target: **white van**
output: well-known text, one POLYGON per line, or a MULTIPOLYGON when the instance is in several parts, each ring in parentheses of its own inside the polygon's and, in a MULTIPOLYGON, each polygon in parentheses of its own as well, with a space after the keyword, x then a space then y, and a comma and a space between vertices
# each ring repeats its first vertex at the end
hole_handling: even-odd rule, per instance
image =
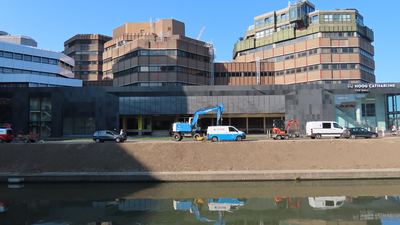
POLYGON ((335 121, 310 121, 306 123, 306 135, 310 137, 313 139, 315 138, 319 139, 322 137, 326 136, 339 138, 342 134, 344 131, 343 127, 342 127, 335 121))
POLYGON ((342 206, 346 200, 346 196, 328 196, 326 197, 310 197, 308 198, 309 202, 309 205, 315 209, 324 210, 338 208, 342 206))
POLYGON ((212 140, 214 142, 220 140, 232 140, 241 141, 246 138, 246 136, 244 132, 240 131, 234 127, 232 126, 209 126, 207 130, 207 138, 212 140))

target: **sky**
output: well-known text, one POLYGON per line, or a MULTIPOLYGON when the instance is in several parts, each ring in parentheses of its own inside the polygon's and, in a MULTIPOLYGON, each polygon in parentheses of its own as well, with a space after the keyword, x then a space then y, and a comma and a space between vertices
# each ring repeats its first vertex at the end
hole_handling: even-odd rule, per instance
MULTIPOLYGON (((33 38, 38 44, 39 48, 55 50, 60 52, 64 50, 64 42, 77 34, 100 34, 111 36, 114 29, 128 22, 149 22, 151 18, 156 19, 174 19, 185 23, 186 36, 195 39, 199 36, 201 29, 205 27, 199 40, 206 42, 212 41, 216 50, 216 61, 228 61, 232 59, 232 53, 234 45, 240 38, 244 36, 248 27, 254 23, 254 17, 273 11, 277 11, 288 7, 288 1, 284 0, 245 1, 227 0, 206 0, 202 1, 182 0, 159 0, 147 1, 127 0, 123 1, 81 0, 56 1, 51 0, 0 0, 1 11, 0 30, 7 32, 12 35, 24 35, 33 38)), ((364 18, 364 25, 374 30, 375 66, 376 83, 391 83, 400 82, 400 72, 392 68, 400 63, 400 59, 396 56, 400 51, 400 30, 397 26, 397 17, 400 6, 400 0, 371 1, 361 0, 337 0, 333 1, 321 0, 310 0, 315 6, 317 10, 328 10, 352 8, 356 8, 364 18)))

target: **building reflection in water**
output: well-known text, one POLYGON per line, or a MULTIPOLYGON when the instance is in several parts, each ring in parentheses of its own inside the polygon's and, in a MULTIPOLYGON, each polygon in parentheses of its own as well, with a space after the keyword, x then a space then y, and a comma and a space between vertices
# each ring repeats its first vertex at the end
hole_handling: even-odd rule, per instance
POLYGON ((112 199, 75 200, 71 201, 65 200, 24 200, 2 199, 0 203, 0 224, 77 224, 98 225, 127 224, 197 224, 201 222, 213 224, 330 224, 382 224, 381 219, 400 219, 400 200, 398 196, 386 196, 376 197, 362 196, 358 197, 340 196, 327 196, 325 197, 301 197, 251 198, 246 199, 234 198, 215 198, 209 199, 205 198, 193 199, 112 199))

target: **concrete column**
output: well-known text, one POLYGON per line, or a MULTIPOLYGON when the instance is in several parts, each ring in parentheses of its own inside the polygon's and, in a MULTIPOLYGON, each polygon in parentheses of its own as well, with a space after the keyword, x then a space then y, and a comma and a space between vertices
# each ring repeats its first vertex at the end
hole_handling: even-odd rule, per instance
POLYGON ((263 126, 264 134, 266 134, 266 119, 267 118, 263 117, 263 126))
POLYGON ((248 125, 248 117, 246 117, 246 134, 250 133, 249 132, 248 125))
POLYGON ((122 117, 123 123, 122 128, 126 133, 127 127, 127 115, 123 115, 122 117))

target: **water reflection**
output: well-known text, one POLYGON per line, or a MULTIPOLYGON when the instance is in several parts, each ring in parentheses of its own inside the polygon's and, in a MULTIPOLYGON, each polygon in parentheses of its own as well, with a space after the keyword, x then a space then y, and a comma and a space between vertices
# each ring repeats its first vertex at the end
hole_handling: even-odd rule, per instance
POLYGON ((369 189, 370 196, 362 196, 351 191, 352 195, 336 195, 339 193, 348 193, 339 182, 333 182, 331 186, 323 182, 297 184, 287 183, 266 183, 260 182, 222 183, 174 183, 160 184, 158 187, 135 183, 121 184, 74 184, 56 184, 41 185, 26 184, 22 189, 7 189, 0 183, 0 224, 83 224, 87 225, 156 224, 242 224, 250 225, 283 224, 385 224, 387 220, 400 219, 400 201, 399 194, 389 196, 385 195, 375 195, 373 189, 378 193, 385 192, 389 193, 400 192, 400 181, 391 181, 382 186, 382 180, 371 183, 353 183, 349 188, 357 187, 360 194, 369 189), (208 188, 208 192, 199 194, 194 191, 189 199, 187 193, 197 185, 208 188), (246 186, 262 186, 266 187, 250 193, 248 188, 246 193, 240 192, 246 186), (274 192, 284 193, 277 190, 294 185, 284 196, 274 196, 274 192), (323 196, 317 195, 322 185, 325 189, 335 194, 323 196), (213 191, 218 192, 225 185, 227 193, 216 197, 213 191), (175 192, 177 188, 182 194, 183 198, 175 192), (239 186, 239 190, 233 192, 239 186))

